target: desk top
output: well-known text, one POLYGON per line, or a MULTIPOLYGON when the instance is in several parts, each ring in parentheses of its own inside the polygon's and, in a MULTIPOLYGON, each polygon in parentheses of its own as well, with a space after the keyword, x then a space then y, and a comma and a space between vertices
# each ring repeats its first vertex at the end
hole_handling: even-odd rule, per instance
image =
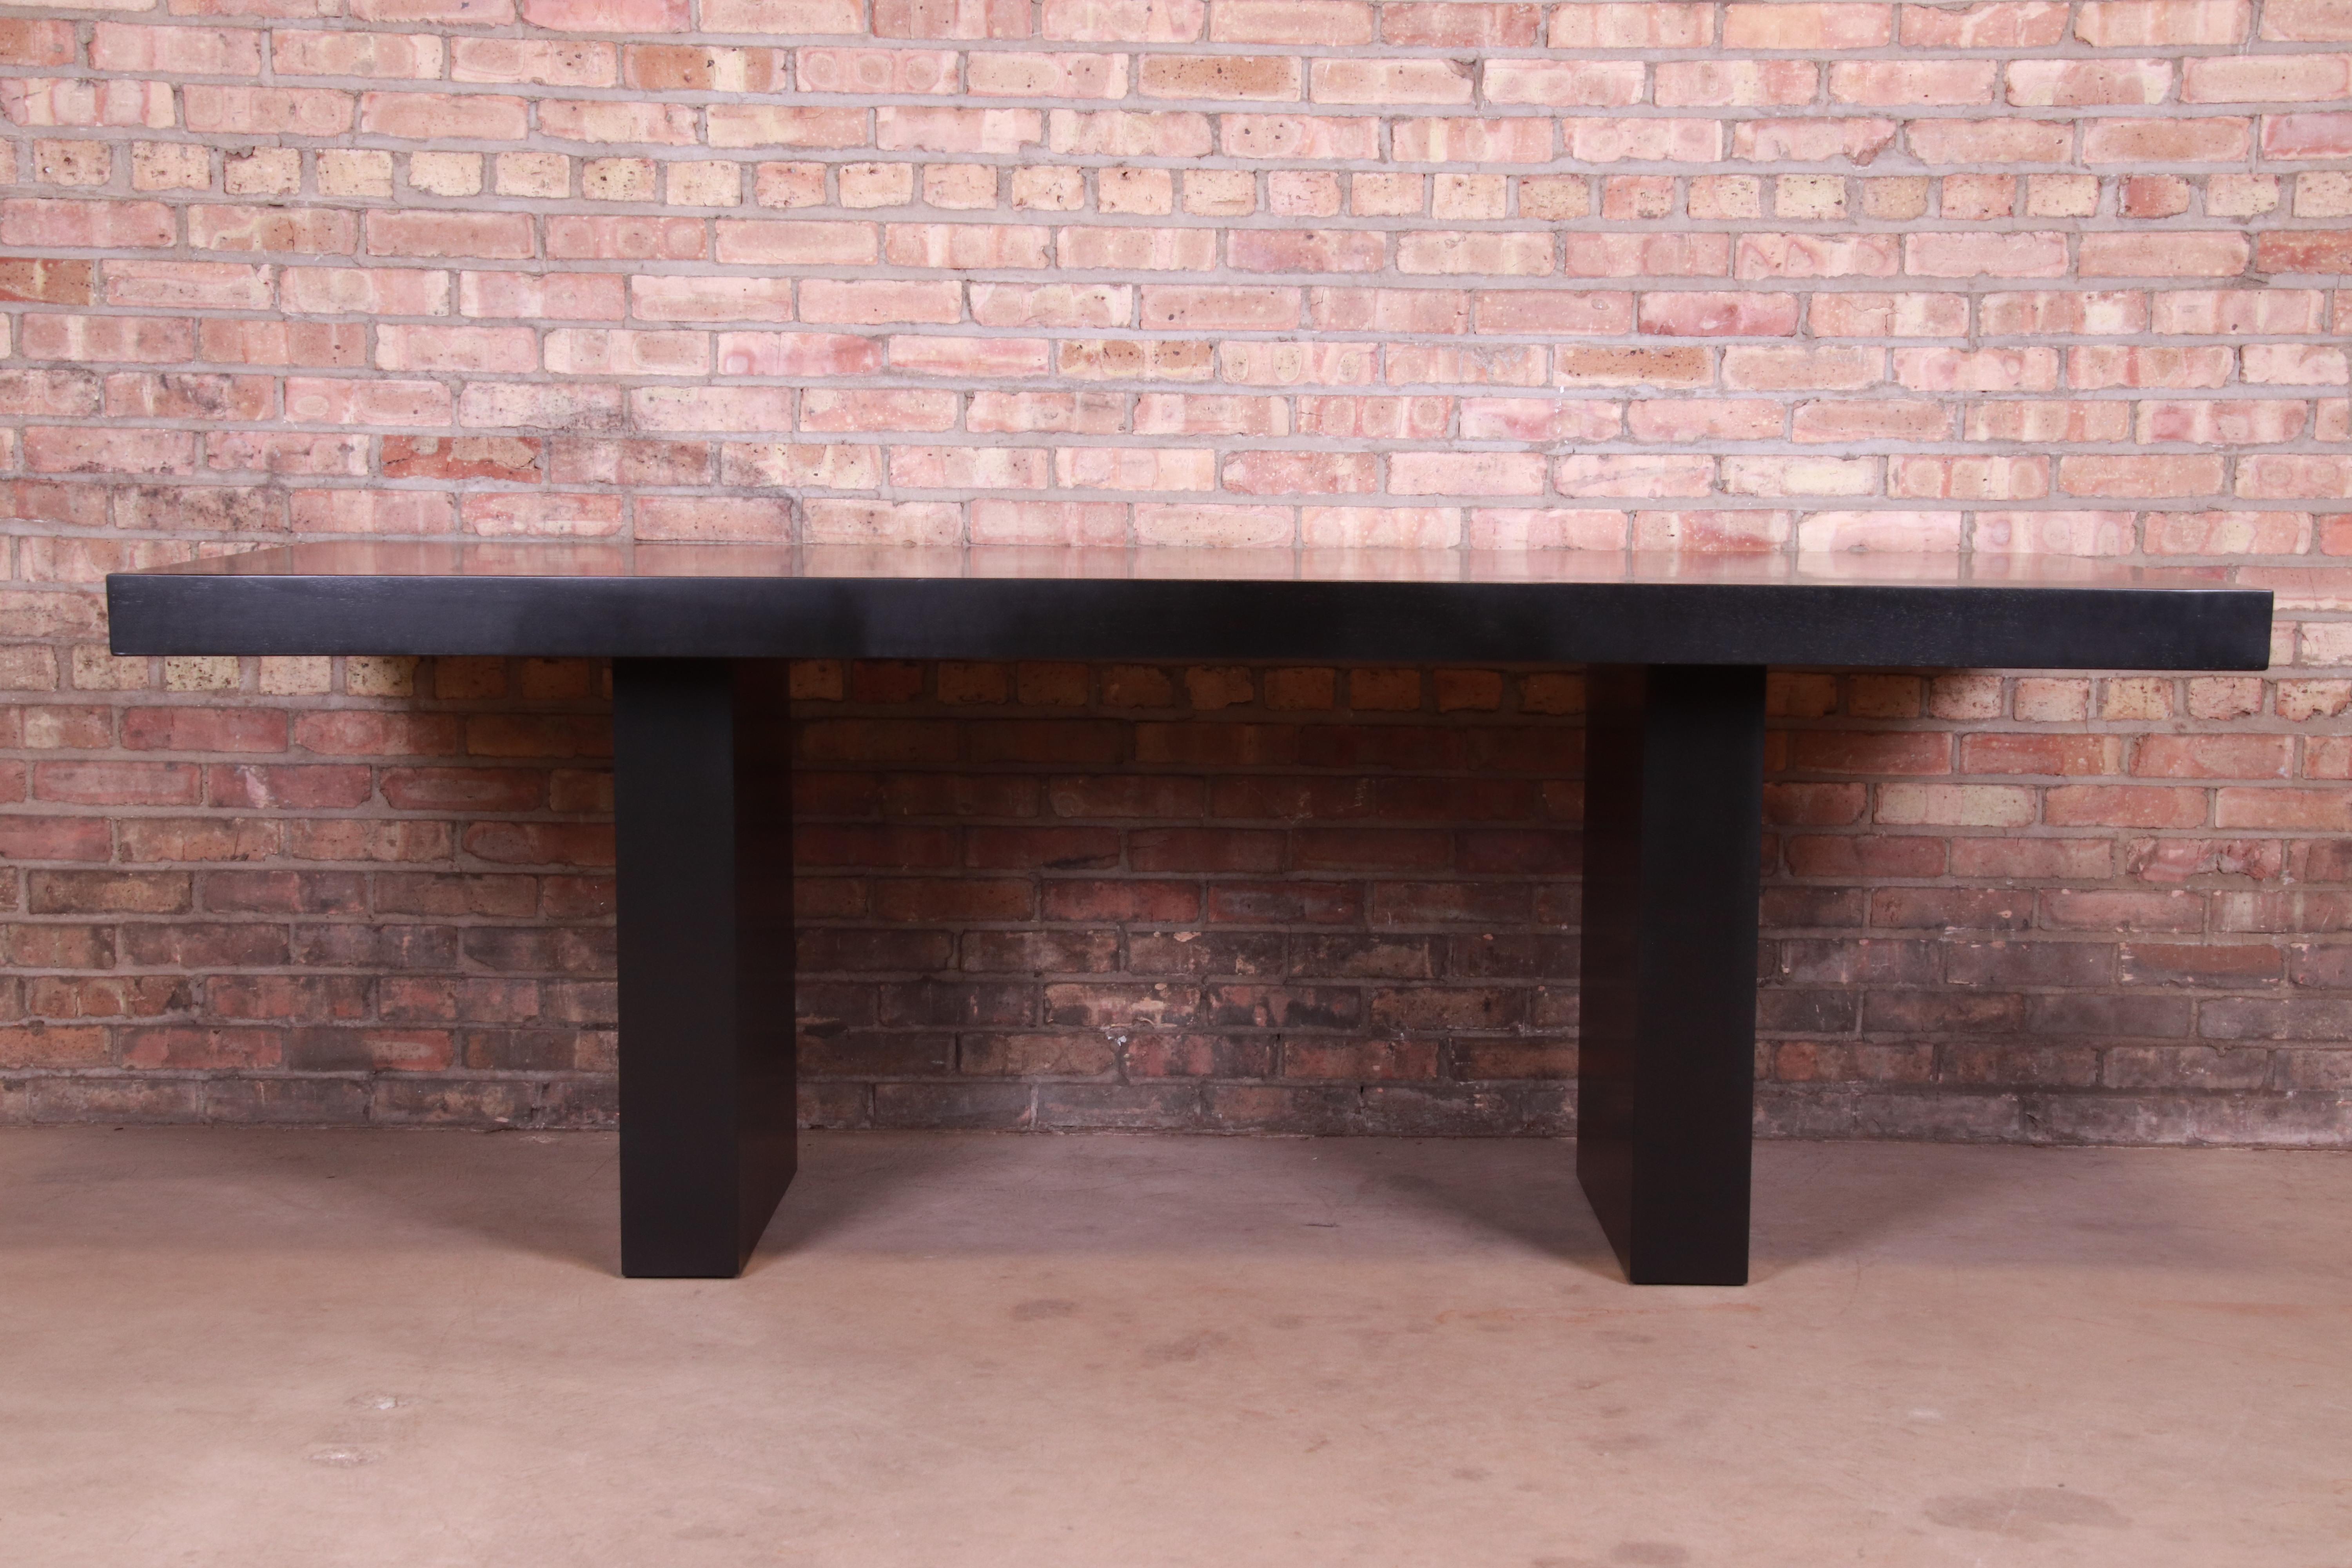
POLYGON ((2073 668, 2258 669, 2267 666, 2272 594, 2231 584, 2228 567, 2152 568, 2044 556, 1687 554, 1591 552, 1318 551, 471 543, 328 542, 216 556, 107 579, 115 651, 127 654, 369 654, 703 657, 1296 658, 1418 662, 1622 662, 2073 668))

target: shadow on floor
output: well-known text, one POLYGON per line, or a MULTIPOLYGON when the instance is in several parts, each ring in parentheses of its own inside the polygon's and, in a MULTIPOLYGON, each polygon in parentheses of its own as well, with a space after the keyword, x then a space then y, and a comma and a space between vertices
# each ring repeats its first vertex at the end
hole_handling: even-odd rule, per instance
POLYGON ((1355 1194, 1369 1205, 1412 1210, 1517 1242, 1535 1253, 1559 1259, 1600 1279, 1621 1282, 1624 1277, 1597 1219, 1575 1179, 1575 1144, 1570 1140, 1408 1140, 1335 1138, 1317 1142, 1332 1164, 1353 1173, 1355 1194))
MULTIPOLYGON (((1153 1251, 1213 1256, 1439 1255, 1502 1239, 1602 1281, 1623 1278, 1574 1178, 1572 1142, 1527 1140, 1235 1139, 1118 1134, 829 1133, 804 1139, 801 1172, 751 1260, 754 1272, 810 1252, 1088 1256, 1153 1251)), ((617 1144, 609 1134, 80 1128, 12 1132, 0 1160, 0 1248, 30 1244, 159 1251, 298 1238, 301 1250, 467 1249, 535 1257, 610 1278, 619 1271, 617 1144)), ((2352 1173, 2352 1153, 1990 1147, 1920 1144, 1765 1142, 1757 1149, 1752 1279, 1827 1260, 1931 1260, 1965 1268, 2100 1266, 2226 1271, 2290 1242, 2306 1172, 2352 1173), (2222 1194, 2250 1191, 2273 1200, 2252 1210, 2222 1194)))

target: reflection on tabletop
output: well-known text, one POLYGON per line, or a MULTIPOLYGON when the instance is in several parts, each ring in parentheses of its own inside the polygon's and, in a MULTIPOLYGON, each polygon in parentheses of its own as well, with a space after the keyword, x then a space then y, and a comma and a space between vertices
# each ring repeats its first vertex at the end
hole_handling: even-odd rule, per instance
POLYGON ((2299 578, 2334 574, 2216 564, 2150 566, 2040 554, 1778 553, 1372 549, 1154 548, 1009 545, 971 547, 701 543, 551 543, 330 541, 218 555, 149 569, 159 574, 211 575, 1044 579, 1583 584, 1675 584, 2059 587, 2320 587, 2299 578))

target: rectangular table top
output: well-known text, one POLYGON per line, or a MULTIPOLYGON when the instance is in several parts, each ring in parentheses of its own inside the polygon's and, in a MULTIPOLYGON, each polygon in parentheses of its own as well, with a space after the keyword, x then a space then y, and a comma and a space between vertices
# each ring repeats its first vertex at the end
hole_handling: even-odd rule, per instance
POLYGON ((1551 552, 1174 550, 326 542, 216 556, 107 578, 113 649, 121 654, 1319 659, 1402 662, 1698 663, 1947 668, 2259 669, 2267 667, 2273 594, 2232 584, 2228 567, 2148 568, 2063 558, 1551 552))

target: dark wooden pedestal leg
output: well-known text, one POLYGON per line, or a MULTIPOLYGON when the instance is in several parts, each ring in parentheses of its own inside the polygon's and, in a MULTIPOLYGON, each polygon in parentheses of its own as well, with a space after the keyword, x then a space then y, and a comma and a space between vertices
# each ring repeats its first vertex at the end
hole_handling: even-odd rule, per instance
POLYGON ((1748 1275, 1765 671, 1746 666, 1592 666, 1590 674, 1577 1173, 1632 1283, 1744 1285, 1748 1275))
POLYGON ((784 661, 633 658, 614 661, 617 870, 623 1274, 632 1277, 733 1278, 748 1258, 796 1169, 788 668, 784 661))

